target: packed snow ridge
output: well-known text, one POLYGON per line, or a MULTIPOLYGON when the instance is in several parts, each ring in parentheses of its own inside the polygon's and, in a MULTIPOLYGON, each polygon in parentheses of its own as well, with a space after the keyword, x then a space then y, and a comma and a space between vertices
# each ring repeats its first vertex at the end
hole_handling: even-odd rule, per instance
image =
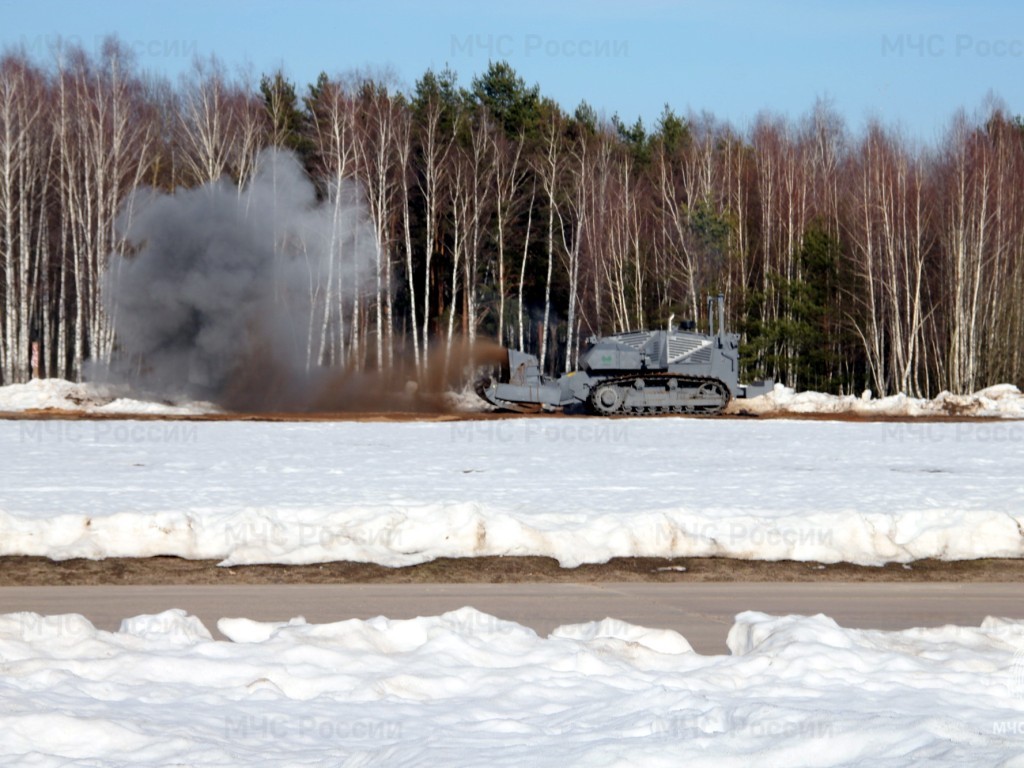
POLYGON ((372 562, 399 568, 445 557, 548 556, 569 567, 621 557, 722 557, 877 565, 931 558, 958 560, 991 557, 1024 558, 1024 421, 995 421, 890 423, 775 419, 624 419, 537 417, 524 419, 400 423, 77 420, 0 420, 0 555, 35 555, 58 559, 171 555, 232 565, 264 563, 372 562))
POLYGON ((236 617, 217 622, 230 641, 217 641, 198 619, 179 610, 124 620, 119 632, 99 631, 82 616, 0 615, 0 653, 5 681, 0 690, 0 760, 9 765, 122 764, 213 766, 416 765, 643 765, 647 766, 850 765, 1024 765, 1024 623, 990 618, 976 628, 951 626, 891 632, 844 629, 828 618, 741 613, 728 636, 731 655, 701 656, 675 631, 646 629, 616 620, 561 626, 545 638, 520 625, 466 608, 439 616, 406 620, 370 619, 311 626, 302 620, 265 624, 236 617))
POLYGON ((799 392, 777 383, 772 392, 747 400, 735 400, 729 403, 728 412, 762 415, 789 414, 850 414, 868 417, 930 417, 943 416, 1024 419, 1024 396, 1016 386, 1008 384, 992 386, 969 395, 956 395, 946 390, 933 399, 912 398, 902 394, 873 399, 870 389, 858 397, 852 395, 838 396, 813 392, 799 392))
POLYGON ((187 416, 217 411, 213 404, 202 402, 174 403, 149 401, 132 398, 122 388, 94 383, 75 383, 61 379, 35 379, 23 384, 14 384, 0 387, 0 412, 13 412, 53 410, 99 414, 187 416))
MULTIPOLYGON (((734 400, 729 404, 728 413, 766 415, 805 414, 851 414, 868 417, 923 417, 946 416, 1024 419, 1024 396, 1016 386, 1008 384, 995 385, 970 395, 960 395, 944 392, 933 399, 912 398, 902 394, 875 399, 869 390, 859 396, 838 396, 814 392, 802 392, 777 384, 771 393, 747 400, 734 400)), ((207 402, 166 403, 128 397, 130 393, 105 385, 90 383, 74 383, 60 379, 36 379, 26 383, 0 387, 0 413, 33 410, 54 410, 102 414, 187 416, 215 412, 218 408, 207 402)), ((492 409, 471 390, 448 393, 448 401, 454 409, 468 412, 492 409)))

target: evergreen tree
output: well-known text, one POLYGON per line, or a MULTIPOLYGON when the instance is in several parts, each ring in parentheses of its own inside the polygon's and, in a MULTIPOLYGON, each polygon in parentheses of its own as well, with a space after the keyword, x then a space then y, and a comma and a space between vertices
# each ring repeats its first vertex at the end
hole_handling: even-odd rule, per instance
POLYGON ((471 96, 478 104, 486 108, 494 118, 503 128, 508 137, 514 138, 523 133, 529 138, 535 137, 539 128, 541 115, 539 85, 527 87, 524 81, 506 61, 490 62, 486 72, 472 81, 471 96))
POLYGON ((268 142, 275 146, 290 149, 296 153, 305 167, 309 170, 314 150, 314 144, 309 135, 309 114, 301 108, 294 84, 279 70, 270 75, 262 76, 260 82, 260 93, 267 120, 268 142))
POLYGON ((574 120, 577 126, 588 135, 595 135, 598 131, 598 117, 596 111, 587 101, 583 100, 577 107, 574 113, 574 120))
POLYGON ((616 113, 612 119, 612 124, 619 138, 628 149, 634 161, 641 167, 647 167, 651 158, 651 148, 650 141, 643 123, 642 119, 638 117, 635 123, 630 126, 625 125, 616 113))
POLYGON ((676 115, 667 103, 666 103, 659 118, 656 134, 650 138, 659 140, 668 154, 673 157, 690 142, 690 130, 686 121, 676 115))
POLYGON ((774 372, 783 381, 805 389, 827 391, 840 389, 845 384, 837 375, 836 349, 842 326, 839 314, 842 300, 838 288, 839 244, 823 227, 816 223, 805 232, 798 260, 800 273, 790 281, 777 273, 770 276, 769 298, 755 292, 749 296, 749 318, 745 328, 749 342, 740 350, 748 371, 752 374, 755 361, 762 360, 757 375, 774 372), (765 298, 779 301, 781 310, 777 319, 765 323, 753 313, 756 306, 765 306, 765 298))
POLYGON ((421 125, 425 122, 424 116, 434 104, 439 104, 442 109, 439 130, 444 134, 449 135, 458 119, 463 106, 463 98, 457 84, 457 74, 447 67, 438 74, 429 68, 415 84, 410 102, 415 116, 421 125))

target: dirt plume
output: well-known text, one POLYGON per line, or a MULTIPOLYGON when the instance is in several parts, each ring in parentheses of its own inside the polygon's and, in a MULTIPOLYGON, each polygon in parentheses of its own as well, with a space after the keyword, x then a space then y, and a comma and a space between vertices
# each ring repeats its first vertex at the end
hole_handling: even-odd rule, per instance
POLYGON ((454 410, 449 394, 471 384, 481 371, 507 364, 507 350, 491 341, 478 339, 472 344, 463 339, 455 339, 449 352, 440 344, 429 354, 425 365, 417 367, 411 354, 398 354, 388 367, 357 370, 317 368, 298 376, 280 366, 274 356, 262 348, 242 360, 225 383, 218 403, 228 410, 239 413, 362 413, 391 411, 426 414, 447 414, 454 410))

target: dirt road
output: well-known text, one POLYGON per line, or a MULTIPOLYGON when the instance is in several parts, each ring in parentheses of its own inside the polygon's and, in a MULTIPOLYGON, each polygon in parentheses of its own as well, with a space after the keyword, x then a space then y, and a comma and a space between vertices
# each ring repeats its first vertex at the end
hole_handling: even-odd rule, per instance
POLYGON ((27 611, 52 615, 82 613, 101 629, 116 630, 122 618, 180 608, 199 617, 212 632, 218 618, 239 616, 268 621, 284 621, 300 615, 313 624, 383 615, 395 619, 438 614, 466 606, 529 626, 542 635, 563 624, 613 618, 642 626, 672 629, 684 635, 699 653, 726 653, 726 637, 736 614, 749 609, 776 615, 826 613, 843 626, 889 630, 950 624, 976 627, 987 614, 1024 619, 1024 592, 1019 584, 825 584, 703 583, 651 584, 608 582, 583 584, 411 584, 28 587, 0 587, 0 613, 27 611))

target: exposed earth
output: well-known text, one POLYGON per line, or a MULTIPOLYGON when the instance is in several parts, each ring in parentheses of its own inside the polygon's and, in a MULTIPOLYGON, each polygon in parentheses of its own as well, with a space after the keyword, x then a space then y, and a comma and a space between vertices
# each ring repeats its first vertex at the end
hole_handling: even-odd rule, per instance
POLYGON ((679 583, 726 582, 826 583, 833 582, 905 582, 1007 583, 1024 582, 1024 560, 995 559, 949 562, 930 560, 876 567, 847 564, 823 564, 789 561, 773 562, 710 558, 661 559, 657 558, 618 558, 604 564, 584 565, 574 569, 561 568, 554 559, 541 557, 496 557, 441 559, 410 567, 392 568, 366 563, 338 562, 315 565, 260 565, 220 567, 215 562, 168 557, 54 561, 40 557, 4 557, 0 559, 0 586, 212 584, 477 583, 562 583, 631 582, 679 583))

